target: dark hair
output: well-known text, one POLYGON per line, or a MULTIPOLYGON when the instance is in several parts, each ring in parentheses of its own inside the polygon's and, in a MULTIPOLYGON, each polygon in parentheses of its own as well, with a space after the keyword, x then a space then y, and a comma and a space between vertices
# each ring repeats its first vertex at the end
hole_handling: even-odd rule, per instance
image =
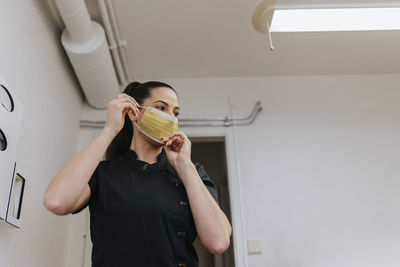
MULTIPOLYGON (((132 123, 127 113, 124 120, 124 125, 120 132, 116 136, 108 147, 106 151, 106 160, 113 160, 118 156, 123 154, 130 149, 130 147, 133 135, 133 128, 132 123)), ((132 97, 140 104, 142 104, 144 100, 150 96, 152 90, 156 88, 163 87, 167 87, 176 92, 171 86, 165 83, 157 81, 150 81, 145 83, 141 83, 136 81, 128 84, 122 93, 124 93, 132 97)))

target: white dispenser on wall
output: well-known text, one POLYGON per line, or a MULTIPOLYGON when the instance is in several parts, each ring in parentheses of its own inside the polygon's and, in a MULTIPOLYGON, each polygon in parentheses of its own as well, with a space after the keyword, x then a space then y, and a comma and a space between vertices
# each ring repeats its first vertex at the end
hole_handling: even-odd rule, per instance
POLYGON ((19 136, 23 113, 23 106, 6 81, 0 75, 0 227, 20 227, 22 202, 25 183, 25 179, 17 171, 18 166, 16 160, 19 136))

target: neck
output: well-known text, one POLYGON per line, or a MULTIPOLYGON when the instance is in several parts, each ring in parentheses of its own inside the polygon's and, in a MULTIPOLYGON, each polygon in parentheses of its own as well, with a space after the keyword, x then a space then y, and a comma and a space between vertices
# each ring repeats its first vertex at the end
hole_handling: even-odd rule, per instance
POLYGON ((157 156, 161 153, 162 149, 162 146, 152 144, 146 140, 144 139, 147 138, 140 133, 139 134, 137 129, 135 126, 133 137, 131 143, 130 149, 134 150, 136 153, 139 160, 144 161, 150 164, 157 162, 157 156))

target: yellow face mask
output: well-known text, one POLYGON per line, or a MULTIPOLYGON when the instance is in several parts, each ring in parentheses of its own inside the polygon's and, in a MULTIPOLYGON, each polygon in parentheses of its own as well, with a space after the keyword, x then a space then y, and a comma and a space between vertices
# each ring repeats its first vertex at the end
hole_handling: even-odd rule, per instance
POLYGON ((178 119, 163 112, 155 108, 151 107, 147 107, 139 123, 135 123, 139 130, 144 134, 153 140, 163 145, 161 137, 167 137, 178 131, 178 119))

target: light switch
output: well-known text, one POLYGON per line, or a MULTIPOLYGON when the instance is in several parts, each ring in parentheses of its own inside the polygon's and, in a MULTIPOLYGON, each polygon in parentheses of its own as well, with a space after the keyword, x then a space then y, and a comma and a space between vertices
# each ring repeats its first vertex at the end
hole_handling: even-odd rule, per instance
POLYGON ((262 252, 260 240, 247 240, 248 253, 249 255, 254 254, 262 254, 262 252))

